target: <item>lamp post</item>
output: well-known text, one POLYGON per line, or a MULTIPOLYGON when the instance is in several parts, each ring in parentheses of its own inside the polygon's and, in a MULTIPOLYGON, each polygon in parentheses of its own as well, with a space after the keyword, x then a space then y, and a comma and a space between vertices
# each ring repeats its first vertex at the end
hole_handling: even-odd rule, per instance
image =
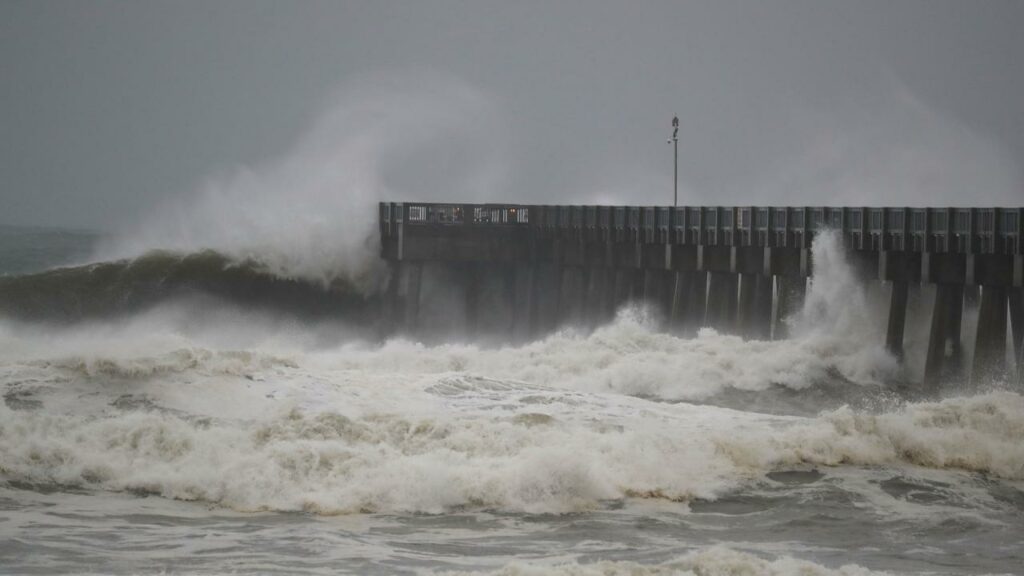
POLYGON ((673 131, 672 136, 667 142, 674 145, 674 207, 678 207, 678 140, 679 120, 677 116, 675 116, 672 121, 673 131))

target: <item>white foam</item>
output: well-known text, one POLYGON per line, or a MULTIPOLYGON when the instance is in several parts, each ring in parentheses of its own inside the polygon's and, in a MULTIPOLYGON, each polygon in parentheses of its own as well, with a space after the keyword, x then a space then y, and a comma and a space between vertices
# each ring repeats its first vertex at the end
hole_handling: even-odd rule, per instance
POLYGON ((660 575, 697 576, 777 576, 797 574, 808 576, 865 576, 885 573, 876 572, 854 565, 845 565, 838 568, 831 568, 808 561, 783 556, 769 560, 744 552, 721 546, 715 546, 692 552, 666 562, 655 564, 646 564, 628 561, 602 561, 590 563, 563 563, 515 562, 496 570, 484 572, 444 572, 452 576, 458 575, 487 574, 497 576, 530 576, 553 575, 580 576, 656 576, 660 575))
POLYGON ((36 388, 46 410, 0 410, 0 461, 5 476, 33 483, 81 484, 113 490, 143 490, 174 498, 206 500, 239 510, 306 510, 324 513, 371 511, 438 512, 465 506, 529 512, 560 512, 598 507, 603 501, 634 497, 678 500, 713 499, 776 470, 802 466, 917 466, 982 472, 1012 480, 1024 480, 1024 398, 1008 391, 920 404, 884 414, 859 413, 843 408, 815 418, 776 417, 690 404, 663 404, 635 398, 504 380, 481 379, 456 372, 388 365, 370 369, 365 358, 347 367, 314 368, 293 360, 276 364, 259 355, 216 355, 184 355, 185 362, 200 364, 180 372, 158 371, 154 377, 110 377, 108 371, 82 373, 78 367, 46 366, 54 381, 36 388), (147 400, 144 406, 110 404, 124 395, 147 400))
POLYGON ((829 465, 851 464, 866 465, 890 465, 898 463, 908 463, 930 468, 949 468, 987 473, 1007 479, 1024 480, 1024 397, 1012 392, 994 392, 972 397, 951 398, 938 402, 913 404, 895 412, 879 414, 860 414, 846 408, 823 415, 810 426, 796 428, 781 443, 781 449, 800 461, 829 465))
POLYGON ((440 512, 452 507, 470 506, 529 511, 563 511, 588 508, 631 492, 675 498, 712 497, 711 487, 730 480, 731 470, 714 471, 714 445, 704 440, 677 442, 647 424, 626 429, 593 423, 565 421, 523 412, 468 414, 434 404, 432 414, 347 414, 329 409, 314 414, 295 411, 257 422, 191 421, 174 414, 135 411, 98 417, 15 412, 4 409, 0 447, 5 475, 29 482, 93 485, 114 490, 146 490, 174 498, 207 500, 240 510, 269 509, 325 512, 390 511, 440 512), (696 469, 687 463, 701 460, 713 464, 696 469), (672 478, 663 474, 667 463, 676 471, 672 478))

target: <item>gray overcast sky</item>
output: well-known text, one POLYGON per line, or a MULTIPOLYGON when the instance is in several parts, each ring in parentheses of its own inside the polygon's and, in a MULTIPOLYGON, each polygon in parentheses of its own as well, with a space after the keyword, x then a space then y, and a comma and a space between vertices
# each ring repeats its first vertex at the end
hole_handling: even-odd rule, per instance
MULTIPOLYGON (((114 228, 177 203, 186 204, 218 177, 244 189, 243 173, 256 182, 280 159, 310 156, 354 171, 367 164, 380 176, 373 194, 402 198, 505 199, 509 201, 671 203, 670 121, 680 115, 680 203, 756 204, 1024 204, 1024 1, 824 1, 437 1, 297 2, 241 0, 153 2, 2 0, 0 4, 0 223, 114 228)), ((300 184, 272 177, 252 185, 303 200, 300 184)), ((337 196, 363 193, 338 175, 337 196)))

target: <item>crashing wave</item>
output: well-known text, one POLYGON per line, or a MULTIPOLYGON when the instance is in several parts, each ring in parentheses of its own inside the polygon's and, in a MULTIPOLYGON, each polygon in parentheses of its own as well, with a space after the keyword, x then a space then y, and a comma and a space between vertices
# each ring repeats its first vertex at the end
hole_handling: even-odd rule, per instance
POLYGON ((559 412, 557 395, 549 398, 546 409, 522 402, 512 411, 444 411, 434 414, 292 410, 280 416, 247 421, 184 417, 174 412, 131 409, 97 416, 51 414, 44 411, 0 409, 0 472, 6 479, 37 485, 53 484, 150 493, 177 499, 206 501, 238 510, 300 510, 323 514, 374 512, 443 512, 463 508, 526 512, 565 512, 592 509, 612 500, 650 498, 677 501, 712 500, 750 483, 767 482, 767 473, 802 466, 866 466, 921 467, 978 472, 1009 480, 1024 480, 1024 397, 1007 391, 908 406, 898 411, 873 415, 842 409, 814 418, 773 417, 704 406, 679 405, 639 408, 641 400, 568 397, 559 412), (620 402, 605 407, 601 417, 600 402, 620 402))
POLYGON ((375 296, 363 293, 353 283, 340 278, 328 283, 275 275, 257 260, 235 260, 217 252, 207 250, 190 253, 154 251, 137 258, 55 269, 29 275, 0 277, 0 315, 25 320, 77 321, 87 319, 103 319, 138 312, 167 301, 185 298, 212 298, 241 306, 267 310, 285 311, 307 317, 330 317, 366 320, 370 311, 376 311, 375 296))

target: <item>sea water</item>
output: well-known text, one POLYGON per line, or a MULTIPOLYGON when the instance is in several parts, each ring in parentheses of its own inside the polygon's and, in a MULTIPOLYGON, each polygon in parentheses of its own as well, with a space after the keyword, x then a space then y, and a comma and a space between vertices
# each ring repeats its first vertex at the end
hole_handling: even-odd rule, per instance
MULTIPOLYGON (((815 245, 816 277, 787 341, 749 341, 707 330, 686 338, 664 332, 640 307, 626 306, 610 324, 590 329, 570 327, 528 343, 483 345, 471 342, 369 337, 340 315, 325 320, 267 310, 221 290, 212 301, 187 290, 121 311, 77 305, 59 292, 33 288, 50 299, 31 308, 46 315, 22 314, 26 283, 50 282, 39 271, 81 257, 57 248, 32 265, 7 266, 0 291, 8 304, 0 335, 0 573, 218 573, 779 574, 911 574, 1024 573, 1024 397, 1011 382, 953 383, 936 397, 913 396, 899 389, 904 369, 880 347, 871 298, 851 277, 836 239, 825 235, 815 245)), ((87 266, 63 272, 62 285, 93 275, 87 266)), ((115 288, 139 293, 147 287, 130 283, 115 288)))

